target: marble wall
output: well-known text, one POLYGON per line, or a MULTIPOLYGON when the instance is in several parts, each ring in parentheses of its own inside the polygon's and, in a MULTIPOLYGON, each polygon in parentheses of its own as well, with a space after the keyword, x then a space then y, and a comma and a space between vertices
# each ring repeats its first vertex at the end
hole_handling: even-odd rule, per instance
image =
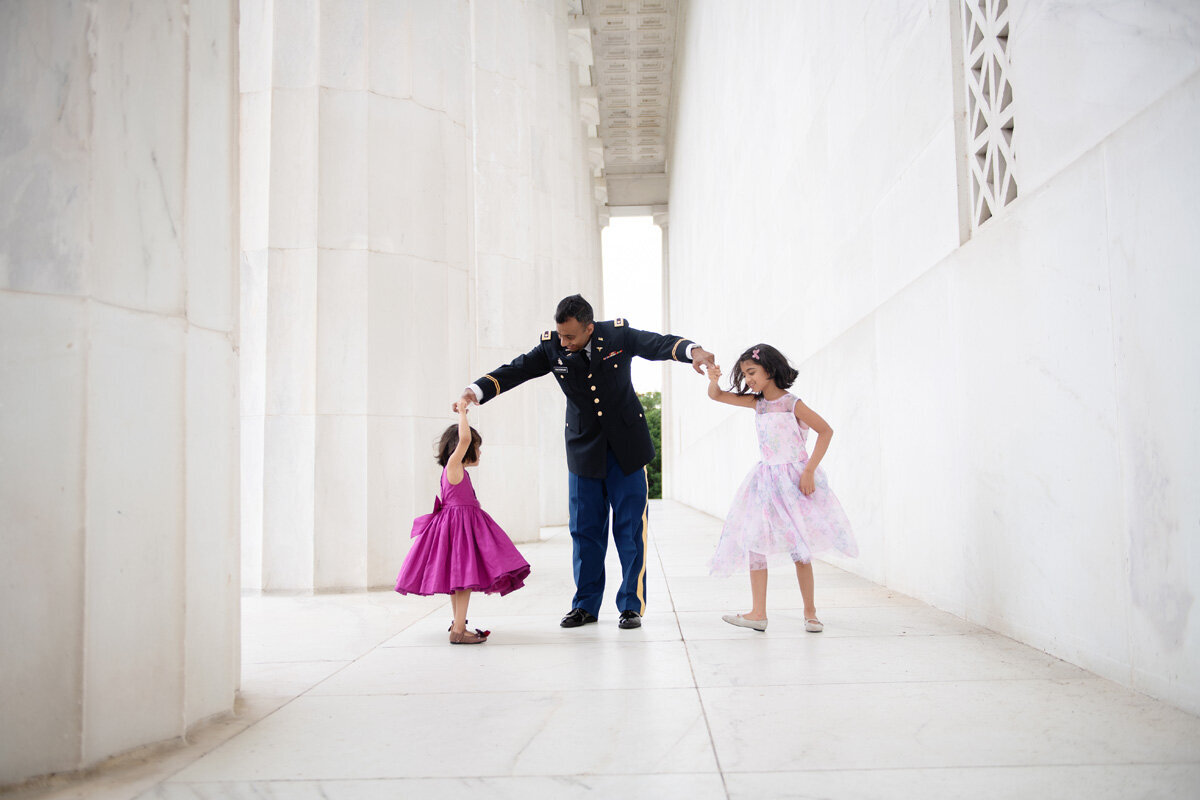
POLYGON ((182 736, 195 723, 231 709, 238 680, 238 455, 236 62, 236 4, 169 2, 151 4, 117 3, 11 2, 0 5, 0 182, 7 190, 0 223, 0 526, 5 556, 0 565, 0 709, 0 785, 41 774, 82 768, 143 744, 182 736))
MULTIPOLYGON (((762 3, 751 8, 694 0, 683 7, 671 167, 670 320, 714 348, 723 365, 756 340, 777 344, 801 369, 795 392, 828 418, 837 432, 825 465, 857 528, 863 556, 838 564, 1196 713, 1200 711, 1199 500, 1192 487, 1200 474, 1200 439, 1194 413, 1200 390, 1200 331, 1191 310, 1200 300, 1196 186, 1200 164, 1200 10, 1187 1, 1091 3, 1012 0, 1010 39, 1018 199, 995 218, 962 237, 955 123, 964 106, 955 92, 954 7, 946 0, 919 5, 762 3)), ((667 391, 667 495, 720 516, 743 473, 758 457, 749 415, 711 402, 686 376, 670 373, 667 391)))
MULTIPOLYGON (((346 590, 391 585, 407 550, 412 517, 428 512, 439 483, 432 443, 453 420, 449 405, 472 379, 534 345, 551 320, 556 299, 575 290, 599 294, 599 233, 567 34, 568 8, 555 0, 488 2, 379 2, 373 0, 242 1, 242 363, 242 535, 244 588, 272 591, 346 590)), ((476 478, 483 504, 516 540, 536 539, 540 525, 566 521, 566 476, 561 426, 563 400, 551 386, 537 385, 473 413, 487 452, 476 478)))

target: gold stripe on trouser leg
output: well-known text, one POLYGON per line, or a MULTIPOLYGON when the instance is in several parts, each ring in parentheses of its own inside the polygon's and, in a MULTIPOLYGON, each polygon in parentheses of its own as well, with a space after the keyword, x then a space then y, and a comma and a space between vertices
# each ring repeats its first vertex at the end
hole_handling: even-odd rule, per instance
POLYGON ((646 607, 645 598, 645 587, 644 578, 646 570, 648 522, 648 472, 645 466, 643 470, 646 483, 646 504, 643 511, 642 520, 643 563, 638 577, 637 586, 637 594, 640 604, 640 610, 639 615, 644 616, 646 607))

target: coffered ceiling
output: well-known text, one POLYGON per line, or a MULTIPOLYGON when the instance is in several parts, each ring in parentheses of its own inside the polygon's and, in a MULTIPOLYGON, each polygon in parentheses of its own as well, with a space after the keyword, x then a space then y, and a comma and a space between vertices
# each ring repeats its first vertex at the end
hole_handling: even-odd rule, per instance
POLYGON ((593 54, 592 79, 598 103, 598 134, 603 150, 603 175, 609 206, 666 204, 666 157, 676 21, 677 0, 583 0, 582 6, 589 30, 593 54))

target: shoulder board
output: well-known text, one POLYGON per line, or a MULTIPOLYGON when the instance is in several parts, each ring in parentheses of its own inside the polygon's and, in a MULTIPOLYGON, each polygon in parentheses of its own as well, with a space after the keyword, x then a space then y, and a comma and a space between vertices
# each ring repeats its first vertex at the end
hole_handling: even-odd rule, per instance
POLYGON ((549 341, 551 338, 551 331, 547 330, 541 336, 541 341, 549 341))
POLYGON ((615 327, 622 327, 626 324, 624 318, 617 318, 614 322, 615 327))

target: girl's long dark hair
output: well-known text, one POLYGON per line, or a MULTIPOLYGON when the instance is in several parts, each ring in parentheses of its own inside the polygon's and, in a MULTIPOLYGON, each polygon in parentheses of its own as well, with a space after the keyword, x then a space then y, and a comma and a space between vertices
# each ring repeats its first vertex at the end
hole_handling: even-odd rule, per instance
MULTIPOLYGON (((436 447, 436 453, 435 457, 440 466, 445 467, 451 455, 457 447, 459 439, 458 424, 452 424, 444 431, 436 447)), ((467 464, 478 460, 478 451, 483 439, 477 430, 471 427, 471 443, 463 457, 463 463, 467 464)))
POLYGON ((798 375, 798 371, 792 367, 785 356, 775 348, 762 342, 746 349, 738 358, 730 376, 731 389, 740 396, 750 392, 744 383, 744 374, 741 367, 742 362, 751 361, 761 366, 778 388, 787 390, 792 385, 798 375))

